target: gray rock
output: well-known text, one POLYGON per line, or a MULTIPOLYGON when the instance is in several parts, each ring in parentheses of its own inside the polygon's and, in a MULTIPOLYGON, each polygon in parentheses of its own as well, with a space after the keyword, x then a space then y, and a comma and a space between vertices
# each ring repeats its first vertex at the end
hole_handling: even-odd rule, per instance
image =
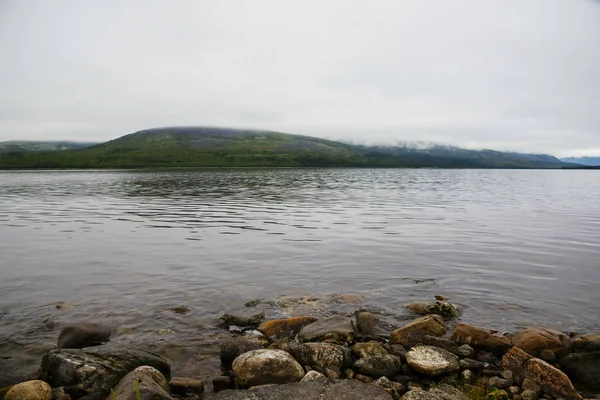
POLYGON ((31 380, 17 384, 11 387, 5 395, 4 400, 52 400, 52 389, 47 383, 40 380, 31 380))
POLYGON ((434 376, 452 373, 460 370, 459 361, 458 357, 444 349, 431 346, 418 346, 410 349, 407 354, 406 357, 408 363, 412 368, 421 373, 430 376, 434 376))
POLYGON ((329 339, 344 343, 350 343, 354 341, 355 337, 355 333, 351 318, 340 316, 332 316, 334 317, 325 318, 312 323, 303 327, 298 334, 298 338, 300 342, 310 342, 327 340, 329 339))
POLYGON ((521 396, 522 400, 538 400, 539 396, 539 394, 531 390, 524 390, 521 394, 521 396))
POLYGON ((459 347, 457 344, 449 340, 444 338, 427 335, 423 339, 423 344, 438 347, 446 350, 454 354, 459 355, 457 354, 459 347))
POLYGON ((42 359, 42 379, 54 387, 64 386, 71 389, 70 395, 75 398, 86 396, 86 400, 97 400, 104 399, 126 374, 140 366, 152 366, 168 379, 170 379, 170 367, 166 360, 149 352, 109 345, 86 349, 59 349, 48 352, 42 359))
POLYGON ((399 357, 387 354, 383 355, 377 355, 357 360, 354 364, 354 368, 358 373, 376 378, 382 377, 384 376, 389 378, 400 374, 401 370, 401 361, 399 357))
POLYGON ((429 315, 436 314, 441 316, 445 318, 458 318, 461 313, 460 308, 456 305, 443 301, 437 301, 433 302, 428 302, 410 303, 404 307, 418 314, 423 315, 429 315))
POLYGON ((244 353, 235 359, 232 365, 233 374, 236 382, 241 388, 270 384, 280 384, 300 381, 305 375, 304 370, 300 364, 288 353, 281 350, 262 349, 258 350, 254 350, 244 353))
POLYGON ((257 336, 236 336, 222 343, 220 351, 220 355, 221 365, 226 369, 230 368, 234 360, 240 355, 248 351, 262 349, 263 345, 257 336))
POLYGON ((600 390, 600 351, 595 352, 583 353, 572 353, 561 359, 560 364, 569 377, 586 389, 600 390))
POLYGON ((111 328, 104 325, 92 323, 82 323, 64 327, 58 337, 57 344, 57 348, 74 348, 78 349, 86 347, 96 346, 108 341, 109 341, 112 332, 111 328))
POLYGON ((524 379, 522 384, 521 387, 523 391, 528 390, 534 391, 537 395, 541 395, 541 388, 534 382, 530 379, 525 378, 527 379, 524 379))
POLYGON ((407 391, 401 398, 401 400, 444 400, 438 396, 434 393, 417 388, 407 391))
POLYGON ((307 372, 305 375, 301 380, 301 382, 310 381, 321 379, 327 379, 324 375, 314 370, 307 372))
POLYGON ((225 328, 229 328, 230 326, 249 327, 257 327, 265 317, 264 311, 258 310, 254 308, 245 308, 233 311, 223 314, 218 320, 218 326, 225 328))
POLYGON ((470 398, 464 393, 454 387, 447 384, 441 384, 429 390, 429 392, 434 394, 444 400, 470 400, 470 398))
POLYGON ((366 311, 361 311, 356 314, 356 325, 358 333, 364 337, 385 338, 389 337, 390 330, 383 325, 379 317, 370 312, 366 311))
POLYGON ((204 392, 204 385, 201 379, 185 378, 172 378, 169 384, 172 393, 184 396, 191 392, 199 396, 204 392))
POLYGON ((380 355, 387 355, 388 353, 379 343, 375 342, 360 342, 362 343, 357 343, 353 346, 352 351, 352 355, 357 359, 380 355))
POLYGON ((327 368, 340 374, 346 367, 350 366, 351 360, 350 350, 346 347, 327 343, 305 343, 291 349, 291 353, 296 360, 302 365, 306 365, 312 368, 323 370, 327 368))
POLYGON ((243 390, 228 390, 220 392, 214 396, 214 400, 279 400, 283 399, 290 400, 316 400, 325 399, 348 400, 362 400, 366 399, 375 400, 390 400, 393 398, 384 390, 374 385, 362 383, 356 380, 324 381, 318 380, 278 385, 274 385, 266 387, 258 388, 250 393, 243 390))
POLYGON ((505 379, 495 376, 491 376, 488 382, 488 387, 490 390, 497 389, 507 388, 513 383, 507 379, 505 379))
POLYGON ((459 364, 462 369, 466 369, 477 370, 482 369, 484 368, 486 364, 479 361, 473 360, 468 358, 464 358, 459 361, 459 364))
POLYGON ((500 373, 500 377, 509 381, 511 386, 512 385, 513 385, 514 380, 514 376, 512 371, 508 370, 504 370, 500 373))
POLYGON ((509 394, 513 395, 512 396, 520 394, 521 390, 520 387, 516 386, 510 386, 507 390, 509 394))
MULTIPOLYGON (((114 389, 114 393, 117 399, 122 400, 134 400, 138 399, 138 392, 140 400, 173 400, 168 392, 169 386, 166 379, 159 371, 152 367, 148 366, 142 366, 137 368, 123 377, 119 383, 114 389)), ((114 400, 111 393, 106 398, 106 400, 114 400)))
POLYGON ((464 345, 459 346, 456 353, 454 353, 460 357, 467 358, 474 358, 476 355, 476 350, 467 344, 462 344, 464 345))
POLYGON ((391 381, 386 377, 382 377, 371 383, 383 389, 391 395, 394 400, 399 400, 402 392, 404 394, 404 388, 402 384, 395 382, 391 381))

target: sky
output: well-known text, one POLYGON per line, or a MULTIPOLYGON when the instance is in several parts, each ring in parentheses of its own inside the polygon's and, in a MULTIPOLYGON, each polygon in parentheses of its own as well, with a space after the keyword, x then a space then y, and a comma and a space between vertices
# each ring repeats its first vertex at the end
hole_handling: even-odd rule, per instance
POLYGON ((466 147, 544 153, 561 156, 600 155, 600 0, 333 0, 321 1, 241 0, 126 0, 0 0, 0 140, 58 140, 103 141, 151 127, 194 125, 266 129, 364 143, 432 142, 466 147))

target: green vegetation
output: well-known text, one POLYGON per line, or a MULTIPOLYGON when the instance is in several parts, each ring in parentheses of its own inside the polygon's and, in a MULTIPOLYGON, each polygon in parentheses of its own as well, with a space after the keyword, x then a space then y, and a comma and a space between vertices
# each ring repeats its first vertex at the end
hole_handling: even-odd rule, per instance
POLYGON ((5 153, 43 152, 51 152, 89 147, 97 143, 72 142, 64 141, 8 141, 4 142, 0 142, 0 154, 5 153))
POLYGON ((383 147, 352 145, 318 138, 274 132, 201 127, 174 127, 141 131, 104 143, 85 148, 50 152, 0 152, 0 169, 124 168, 167 167, 427 167, 450 168, 560 168, 567 165, 550 156, 498 152, 489 150, 475 151, 451 147, 435 146, 423 150, 400 146, 383 147))

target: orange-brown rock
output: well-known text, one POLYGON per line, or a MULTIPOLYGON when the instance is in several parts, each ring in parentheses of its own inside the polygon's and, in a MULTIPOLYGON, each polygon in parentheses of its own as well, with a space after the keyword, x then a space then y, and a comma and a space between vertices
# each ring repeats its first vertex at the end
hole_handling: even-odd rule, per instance
POLYGON ((540 386, 545 393, 555 398, 576 399, 580 399, 582 398, 577 392, 572 383, 566 374, 542 360, 537 358, 532 358, 524 363, 524 373, 526 378, 530 379, 540 386))
POLYGON ((390 335, 390 343, 393 344, 399 343, 405 346, 411 347, 423 342, 423 338, 428 335, 435 336, 443 336, 446 332, 446 328, 443 319, 438 315, 430 315, 411 321, 400 328, 393 331, 390 335))
POLYGON ((464 323, 457 323, 456 328, 452 335, 451 340, 461 344, 468 344, 475 348, 497 353, 505 353, 511 346, 511 340, 507 337, 501 335, 496 332, 489 329, 464 323))
POLYGON ((531 328, 517 333, 513 339, 513 345, 538 358, 543 350, 551 350, 557 357, 561 357, 569 353, 572 345, 572 340, 565 334, 552 330, 544 328, 531 328))
POLYGON ((317 318, 310 316, 299 316, 301 317, 296 317, 266 321, 260 324, 257 329, 269 338, 276 338, 293 337, 305 326, 310 324, 318 320, 317 318))
POLYGON ((518 375, 522 375, 523 373, 525 363, 533 357, 519 348, 513 347, 506 353, 505 353, 502 359, 502 368, 509 370, 518 375))

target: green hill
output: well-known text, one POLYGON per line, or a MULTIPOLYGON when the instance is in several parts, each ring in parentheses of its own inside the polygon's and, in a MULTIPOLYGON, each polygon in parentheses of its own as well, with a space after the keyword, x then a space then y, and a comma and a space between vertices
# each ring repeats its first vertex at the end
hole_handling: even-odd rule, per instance
POLYGON ((16 153, 39 152, 49 152, 83 148, 92 146, 97 143, 64 141, 7 141, 3 142, 0 142, 0 153, 16 153))
POLYGON ((383 167, 492 168, 560 168, 568 165, 551 156, 498 152, 490 150, 466 150, 453 147, 435 146, 424 149, 417 149, 404 146, 358 146, 318 138, 267 131, 201 127, 170 127, 139 131, 108 142, 84 148, 50 152, 28 152, 0 154, 0 168, 132 168, 155 167, 383 167))

